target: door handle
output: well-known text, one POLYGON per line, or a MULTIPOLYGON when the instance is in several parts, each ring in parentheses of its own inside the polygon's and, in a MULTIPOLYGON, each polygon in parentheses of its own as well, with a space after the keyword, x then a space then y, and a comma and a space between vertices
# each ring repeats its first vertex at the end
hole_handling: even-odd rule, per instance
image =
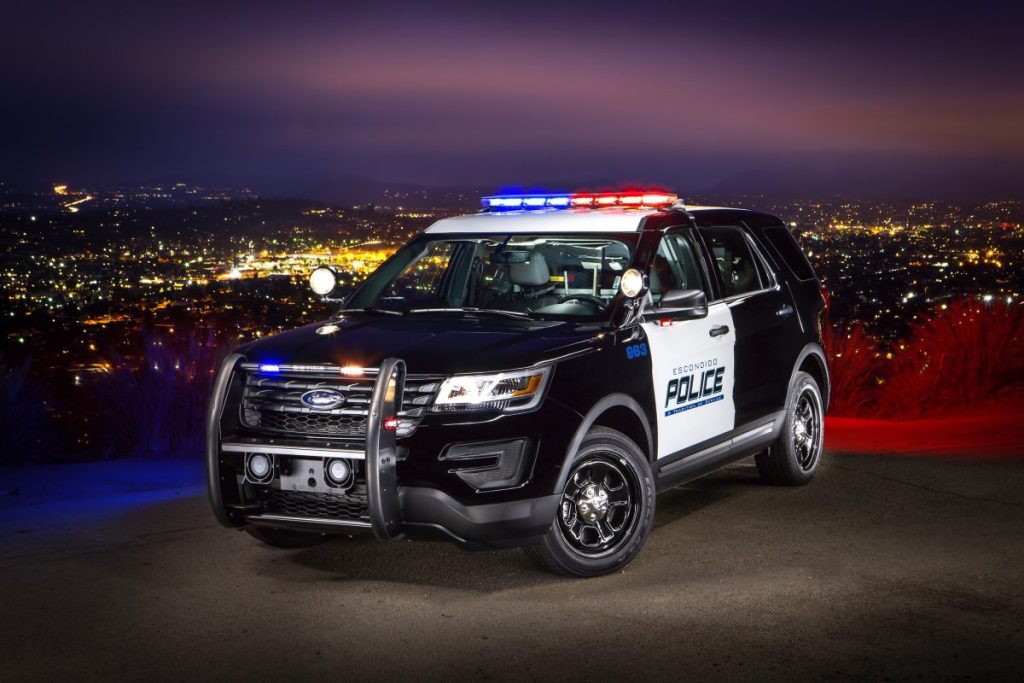
POLYGON ((730 330, 729 326, 725 325, 717 325, 712 327, 709 333, 711 337, 715 337, 727 334, 730 330))
POLYGON ((792 306, 784 305, 775 312, 778 317, 785 317, 793 314, 794 310, 792 306))

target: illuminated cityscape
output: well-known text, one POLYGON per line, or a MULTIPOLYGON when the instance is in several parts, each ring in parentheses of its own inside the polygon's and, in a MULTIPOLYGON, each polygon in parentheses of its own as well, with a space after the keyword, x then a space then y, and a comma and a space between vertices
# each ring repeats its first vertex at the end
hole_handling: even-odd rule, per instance
MULTIPOLYGON (((338 268, 342 285, 351 286, 367 276, 400 245, 440 217, 468 211, 476 200, 470 193, 445 193, 438 209, 408 208, 397 203, 410 200, 409 192, 384 195, 392 205, 337 206, 313 201, 258 198, 246 190, 205 190, 180 183, 170 188, 119 188, 114 191, 80 190, 61 184, 42 195, 19 196, 7 192, 0 218, 0 297, 4 302, 1 329, 3 358, 8 365, 30 361, 31 375, 51 388, 57 406, 117 368, 138 368, 146 361, 145 340, 193 339, 218 350, 328 316, 332 308, 309 293, 305 278, 316 265, 330 263, 338 268)), ((859 202, 837 199, 780 200, 762 196, 696 197, 690 203, 722 203, 762 209, 780 216, 797 236, 830 293, 830 324, 842 330, 858 324, 885 343, 903 335, 916 314, 964 297, 1015 304, 1024 296, 1024 272, 1019 262, 1024 249, 1024 202, 998 202, 967 206, 931 203, 859 202)), ((413 198, 420 207, 432 201, 427 193, 413 198)))
MULTIPOLYGON (((0 220, 0 297, 4 298, 3 351, 9 357, 27 352, 53 366, 100 363, 109 350, 131 351, 130 339, 144 328, 183 328, 210 331, 238 340, 270 333, 329 314, 329 308, 309 294, 304 280, 315 266, 329 262, 339 268, 343 285, 355 284, 376 268, 399 245, 440 217, 465 211, 464 206, 415 210, 384 206, 342 207, 296 200, 260 200, 245 192, 232 196, 222 191, 189 206, 169 206, 138 188, 131 203, 96 196, 92 203, 109 207, 74 211, 75 192, 62 185, 54 189, 55 207, 6 205, 0 220)), ((859 320, 883 337, 895 336, 913 314, 949 299, 967 296, 1013 303, 1024 295, 1019 259, 1024 251, 1024 202, 995 202, 978 206, 926 203, 877 203, 824 200, 781 201, 749 196, 732 198, 731 203, 768 210, 784 219, 799 239, 831 295, 832 322, 859 320)), ((202 191, 180 185, 178 189, 194 196, 202 191)))

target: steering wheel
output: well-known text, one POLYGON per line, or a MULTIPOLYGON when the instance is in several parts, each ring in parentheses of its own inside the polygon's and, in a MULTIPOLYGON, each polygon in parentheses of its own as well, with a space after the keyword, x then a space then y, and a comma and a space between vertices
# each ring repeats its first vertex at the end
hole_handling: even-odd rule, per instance
POLYGON ((560 297, 557 303, 560 304, 574 300, 585 301, 595 306, 600 312, 607 308, 607 304, 600 298, 596 296, 588 294, 568 294, 560 297))

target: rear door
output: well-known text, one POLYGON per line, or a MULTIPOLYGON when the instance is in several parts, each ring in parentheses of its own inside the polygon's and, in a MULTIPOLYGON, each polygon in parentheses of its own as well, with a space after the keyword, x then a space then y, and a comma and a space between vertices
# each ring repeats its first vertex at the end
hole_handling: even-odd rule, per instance
MULTIPOLYGON (((642 323, 650 353, 658 438, 657 457, 663 458, 730 432, 734 428, 735 412, 733 397, 735 372, 734 355, 735 333, 729 306, 722 301, 709 303, 708 317, 694 320, 649 319, 642 323)), ((714 296, 707 280, 707 271, 701 263, 699 246, 690 229, 685 228, 669 232, 663 237, 649 273, 650 290, 653 303, 657 306, 662 295, 669 290, 703 289, 711 302, 714 296)))
POLYGON ((735 328, 735 425, 740 427, 780 409, 784 406, 791 368, 788 327, 795 324, 795 311, 791 300, 779 284, 743 226, 726 224, 699 227, 699 232, 708 250, 721 296, 719 302, 728 308, 735 328))

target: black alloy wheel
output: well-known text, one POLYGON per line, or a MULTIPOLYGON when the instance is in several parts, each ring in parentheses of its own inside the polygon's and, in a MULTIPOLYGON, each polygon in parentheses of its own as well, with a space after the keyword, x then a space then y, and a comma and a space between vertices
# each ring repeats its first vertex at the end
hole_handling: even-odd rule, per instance
POLYGON ((755 459, 758 471, 762 479, 768 483, 780 485, 802 485, 810 482, 819 468, 823 456, 824 414, 821 393, 817 383, 812 376, 804 372, 796 372, 791 384, 780 434, 774 444, 766 451, 757 455, 755 459))
POLYGON ((650 466, 642 450, 623 433, 603 427, 594 427, 586 434, 570 464, 552 525, 539 544, 526 549, 528 554, 544 568, 559 574, 580 577, 594 577, 620 570, 635 558, 644 544, 652 526, 655 506, 655 488, 650 466))
POLYGON ((614 552, 628 539, 638 518, 639 482, 631 468, 613 455, 600 454, 576 464, 564 488, 560 508, 559 528, 565 541, 578 553, 587 558, 598 558, 614 552))

